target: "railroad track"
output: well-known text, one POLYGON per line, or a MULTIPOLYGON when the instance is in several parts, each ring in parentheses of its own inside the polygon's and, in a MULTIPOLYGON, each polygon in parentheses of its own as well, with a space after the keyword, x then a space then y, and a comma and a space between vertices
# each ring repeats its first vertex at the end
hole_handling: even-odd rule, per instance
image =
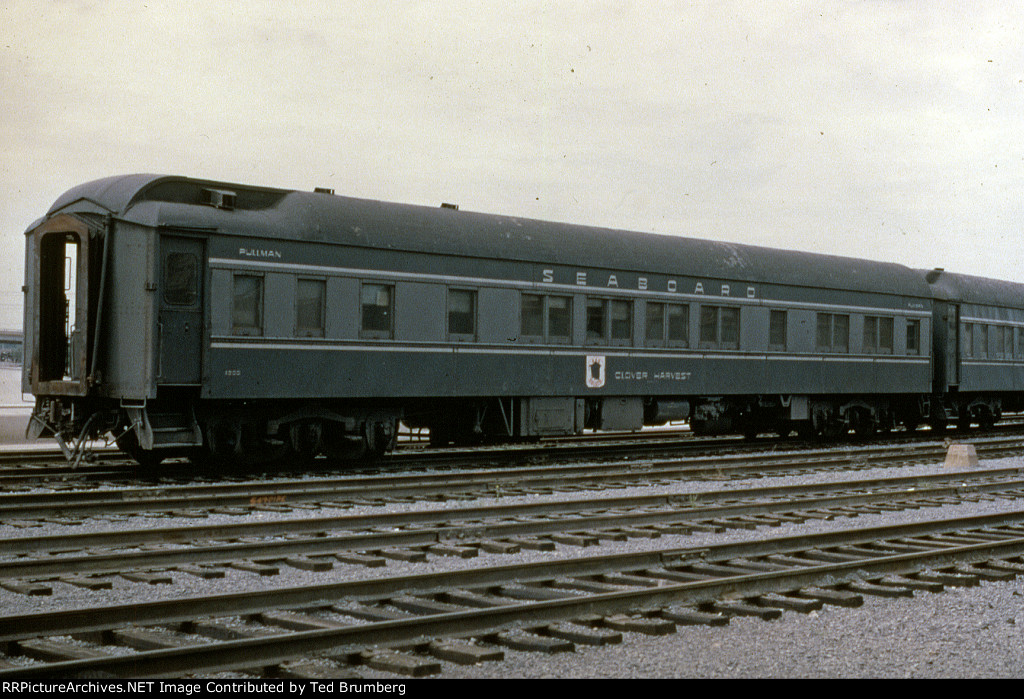
MULTIPOLYGON (((486 497, 547 494, 573 489, 624 487, 685 480, 750 478, 782 473, 811 472, 823 469, 863 469, 886 465, 934 461, 944 458, 946 445, 933 443, 882 447, 845 448, 823 452, 790 452, 741 456, 722 456, 694 459, 678 458, 630 463, 621 462, 486 469, 457 469, 426 472, 294 479, 277 478, 261 481, 96 489, 66 487, 50 492, 8 493, 0 496, 0 522, 8 523, 51 517, 69 524, 80 524, 83 517, 139 514, 156 511, 183 512, 192 517, 204 509, 245 514, 254 509, 278 510, 307 504, 340 507, 426 499, 454 500, 486 497)), ((1024 448, 1024 440, 1014 437, 972 441, 979 453, 990 458, 1004 454, 1017 454, 1024 448)))
POLYGON ((173 568, 212 577, 219 572, 210 566, 237 566, 270 576, 282 565, 309 570, 329 570, 338 562, 367 566, 384 566, 388 560, 425 561, 428 556, 475 557, 482 553, 516 553, 523 549, 552 550, 558 545, 585 547, 611 540, 652 539, 667 534, 684 535, 735 530, 941 506, 982 499, 1024 499, 1024 469, 1012 468, 909 477, 864 479, 831 483, 720 490, 697 493, 645 495, 408 511, 340 516, 316 516, 225 524, 151 528, 6 538, 0 565, 0 586, 28 594, 50 594, 54 582, 70 581, 77 586, 109 587, 107 580, 82 576, 119 575, 145 582, 169 582, 173 568))
MULTIPOLYGON (((96 446, 90 453, 92 459, 74 468, 63 462, 63 453, 56 449, 8 449, 0 452, 0 489, 9 490, 16 487, 76 482, 120 484, 157 480, 161 482, 176 480, 187 482, 196 478, 233 478, 257 475, 286 475, 290 473, 318 473, 385 472, 399 470, 476 467, 483 463, 508 466, 525 463, 683 456, 722 456, 736 458, 770 449, 778 453, 823 450, 822 444, 790 440, 748 440, 726 437, 695 437, 687 430, 661 430, 630 434, 592 434, 560 439, 550 439, 536 445, 523 445, 427 450, 419 443, 409 443, 406 447, 375 462, 338 463, 321 459, 296 467, 280 463, 268 469, 237 469, 222 473, 194 467, 185 460, 171 460, 154 469, 143 469, 113 447, 96 446)), ((1014 419, 992 430, 938 435, 931 431, 894 432, 873 442, 843 443, 826 446, 825 450, 869 448, 890 449, 938 442, 937 438, 976 442, 1022 439, 1020 420, 1014 419)))
POLYGON ((727 623, 733 616, 777 617, 786 612, 810 612, 827 604, 858 606, 866 595, 892 597, 1011 578, 1024 572, 1024 510, 980 517, 949 519, 690 548, 678 548, 459 570, 388 578, 370 578, 334 584, 103 607, 91 607, 6 617, 0 636, 5 652, 0 678, 68 677, 106 673, 116 676, 177 677, 231 670, 262 676, 345 677, 359 673, 358 665, 377 671, 417 675, 442 672, 442 663, 499 660, 507 648, 545 652, 568 651, 581 644, 599 645, 622 642, 624 633, 667 634, 679 625, 727 623))

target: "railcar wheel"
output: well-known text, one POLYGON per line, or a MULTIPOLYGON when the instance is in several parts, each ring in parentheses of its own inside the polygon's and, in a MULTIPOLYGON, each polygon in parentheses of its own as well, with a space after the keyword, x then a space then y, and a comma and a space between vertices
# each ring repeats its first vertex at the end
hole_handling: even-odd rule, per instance
POLYGON ((862 409, 856 409, 851 411, 850 419, 851 425, 855 435, 860 439, 867 439, 873 436, 876 430, 876 423, 869 411, 862 409))
POLYGON ((138 436, 133 428, 120 437, 115 439, 115 443, 118 448, 138 463, 140 467, 149 468, 153 468, 160 465, 164 458, 159 452, 143 449, 138 440, 138 436))
POLYGON ((984 409, 979 416, 979 428, 983 430, 992 430, 997 420, 990 410, 984 409))
POLYGON ((429 442, 431 447, 436 448, 443 448, 452 444, 454 440, 454 427, 448 424, 435 423, 429 427, 429 442))

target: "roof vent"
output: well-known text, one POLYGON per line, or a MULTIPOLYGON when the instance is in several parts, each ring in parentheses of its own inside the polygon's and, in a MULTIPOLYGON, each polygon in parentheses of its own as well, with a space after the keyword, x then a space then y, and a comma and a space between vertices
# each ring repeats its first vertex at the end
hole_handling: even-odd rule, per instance
POLYGON ((314 193, 323 194, 334 195, 336 191, 332 188, 314 187, 314 193))
POLYGON ((934 283, 940 276, 944 270, 944 268, 938 268, 938 267, 926 273, 925 278, 928 283, 934 283))
POLYGON ((224 190, 208 188, 201 189, 201 203, 223 209, 234 209, 236 205, 236 193, 228 190, 224 190))
POLYGON ((459 206, 457 204, 447 203, 442 203, 440 208, 454 210, 459 210, 459 206))

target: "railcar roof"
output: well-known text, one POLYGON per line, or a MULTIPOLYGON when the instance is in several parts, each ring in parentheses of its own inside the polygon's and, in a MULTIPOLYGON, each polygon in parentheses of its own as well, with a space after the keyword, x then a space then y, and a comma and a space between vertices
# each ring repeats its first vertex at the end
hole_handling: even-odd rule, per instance
POLYGON ((947 301, 1024 309, 1024 284, 954 273, 937 269, 918 271, 930 284, 935 297, 947 301))
POLYGON ((54 203, 47 215, 59 213, 106 213, 145 225, 216 231, 223 234, 319 242, 430 253, 650 273, 886 293, 922 297, 930 296, 928 285, 918 272, 897 264, 648 233, 644 233, 405 204, 397 204, 334 195, 249 186, 171 176, 137 174, 113 177, 86 183, 68 191, 54 203), (231 191, 236 199, 231 210, 203 204, 203 190, 231 191))

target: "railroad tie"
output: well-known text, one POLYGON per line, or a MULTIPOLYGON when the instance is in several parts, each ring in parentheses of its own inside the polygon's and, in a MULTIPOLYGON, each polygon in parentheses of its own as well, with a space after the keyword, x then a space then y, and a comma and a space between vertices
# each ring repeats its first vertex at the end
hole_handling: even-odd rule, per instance
POLYGON ((455 612, 465 611, 465 607, 457 605, 411 596, 401 596, 389 600, 389 604, 393 607, 402 611, 420 615, 424 615, 443 614, 455 612))
POLYGON ((323 572, 333 569, 333 563, 325 557, 292 556, 284 560, 285 564, 296 569, 315 572, 323 572))
POLYGON ((617 644, 622 642, 622 633, 613 629, 588 627, 569 623, 556 623, 538 630, 540 634, 545 635, 583 645, 600 646, 611 644, 617 644))
POLYGON ((510 541, 488 540, 483 540, 475 543, 479 549, 487 553, 502 554, 513 554, 518 553, 523 549, 521 545, 510 541))
POLYGON ((408 619, 416 615, 406 612, 378 607, 373 607, 353 602, 347 605, 331 605, 329 608, 331 611, 357 619, 370 622, 377 622, 408 619))
POLYGON ((250 561, 234 561, 227 564, 230 567, 242 571, 255 573, 261 576, 271 576, 279 574, 279 567, 250 561))
POLYGON ((519 545, 522 549, 540 551, 554 551, 556 547, 553 541, 541 539, 524 537, 507 537, 506 541, 519 545))
POLYGON ((550 653, 572 652, 576 649, 573 642, 564 639, 547 636, 542 636, 518 630, 502 632, 486 637, 485 640, 514 650, 550 653))
POLYGON ((182 565, 174 567, 177 571, 204 579, 217 579, 225 577, 225 571, 221 568, 216 568, 203 566, 189 565, 182 565))
POLYGON ((936 593, 943 591, 944 585, 939 582, 922 580, 895 575, 891 575, 883 578, 875 583, 891 586, 936 593))
POLYGON ((663 582, 658 579, 623 573, 605 573, 600 576, 602 581, 615 585, 619 585, 633 587, 645 587, 650 588, 662 586, 663 582))
POLYGON ((377 556, 388 559, 406 562, 423 562, 427 561, 427 555, 423 551, 412 549, 388 548, 390 549, 382 549, 374 552, 377 556))
POLYGON ((151 585, 164 584, 173 584, 173 578, 169 573, 161 572, 150 572, 131 571, 120 573, 120 576, 129 581, 134 582, 146 583, 151 585))
POLYGON ((781 617, 783 610, 777 607, 761 606, 758 604, 752 604, 742 601, 732 600, 716 601, 708 606, 706 610, 736 616, 754 616, 766 620, 772 620, 781 617))
POLYGON ((937 582, 946 585, 957 587, 972 587, 980 584, 979 576, 972 574, 965 574, 953 572, 941 571, 923 571, 915 575, 917 579, 929 582, 937 582))
POLYGON ((0 582, 0 587, 16 593, 31 596, 45 596, 52 595, 52 587, 40 583, 27 581, 17 581, 8 580, 0 582))
POLYGON ((275 611, 260 613, 255 618, 262 624, 294 631, 322 630, 343 628, 351 625, 339 621, 314 617, 307 614, 296 613, 292 612, 275 611))
POLYGON ((574 546, 582 547, 595 546, 601 542, 598 537, 590 534, 572 533, 563 534, 561 533, 553 533, 548 535, 549 539, 557 543, 574 546))
POLYGON ((500 649, 478 645, 469 641, 445 639, 431 641, 427 648, 427 652, 437 659, 466 665, 477 664, 483 662, 504 660, 505 653, 500 649))
POLYGON ((799 589, 800 596, 821 600, 825 603, 845 607, 858 607, 863 605, 864 601, 863 596, 852 592, 847 591, 813 587, 799 589))
POLYGON ((11 648, 11 655, 19 654, 43 662, 59 662, 77 660, 84 660, 110 657, 111 654, 102 650, 79 646, 67 642, 44 639, 31 639, 10 644, 11 648))
POLYGON ((218 640, 235 640, 257 638, 278 634, 276 630, 250 625, 242 626, 216 621, 201 621, 199 622, 185 622, 179 625, 182 632, 195 634, 218 640))
POLYGON ((500 595, 514 599, 533 601, 558 600, 572 598, 578 596, 569 592, 561 591, 551 588, 527 585, 503 585, 496 589, 500 595))
POLYGON ((504 606, 514 603, 508 599, 466 590, 453 590, 443 592, 439 594, 439 598, 445 602, 466 607, 483 608, 488 608, 500 606, 504 606))
POLYGON ((660 611, 660 616, 681 625, 692 626, 696 625, 723 626, 728 624, 730 617, 723 614, 706 612, 688 608, 674 607, 670 607, 660 611))
POLYGON ((112 582, 108 579, 92 577, 88 576, 71 575, 57 578, 61 582, 86 589, 95 590, 99 590, 112 589, 112 582))
POLYGON ((1024 573, 1024 564, 1007 561, 999 559, 985 561, 985 565, 989 568, 999 570, 1003 570, 1017 574, 1021 574, 1024 573))
POLYGON ((592 580, 568 578, 561 578, 550 582, 548 586, 555 589, 566 590, 572 590, 599 594, 611 592, 619 592, 623 590, 623 586, 614 584, 592 580))
POLYGON ((880 597, 892 598, 899 597, 913 597, 913 591, 907 588, 885 585, 881 585, 865 581, 856 581, 846 585, 845 588, 855 593, 862 594, 867 594, 880 597))
POLYGON ((446 544, 435 544, 427 547, 428 552, 438 555, 461 558, 465 559, 477 557, 480 551, 475 547, 450 545, 446 544))
POLYGON ((998 570, 982 567, 977 563, 972 565, 959 565, 954 568, 955 573, 979 577, 981 579, 992 581, 1007 581, 1015 579, 1015 574, 1010 571, 998 570))
POLYGON ((728 566, 750 571, 763 572, 775 572, 792 569, 791 566, 759 560, 743 558, 735 558, 728 561, 728 566))
POLYGON ((182 637, 170 631, 158 628, 123 628, 110 632, 110 638, 114 643, 131 648, 138 651, 159 650, 159 649, 184 647, 195 644, 194 640, 182 637))
POLYGON ((714 577, 732 577, 751 574, 752 571, 740 567, 736 567, 725 564, 701 563, 695 563, 688 566, 689 570, 697 574, 714 577))
POLYGON ((441 672, 441 666, 439 662, 403 653, 387 650, 375 650, 367 650, 360 654, 359 658, 362 663, 373 669, 414 677, 423 677, 441 672))
POLYGON ((809 599, 774 593, 769 593, 758 596, 754 601, 756 605, 772 608, 776 608, 795 611, 803 613, 807 613, 821 609, 824 605, 823 601, 819 599, 809 599))
POLYGON ((386 560, 379 556, 373 556, 360 553, 350 552, 340 552, 333 554, 340 562, 352 564, 362 565, 366 567, 382 567, 386 565, 386 560))
POLYGON ((613 615, 604 617, 602 622, 605 627, 621 631, 634 632, 649 635, 667 635, 675 632, 675 624, 667 618, 641 617, 635 617, 624 615, 613 615))
POLYGON ((837 551, 809 550, 800 554, 809 559, 816 561, 831 563, 843 563, 864 560, 865 556, 843 553, 837 551))
POLYGON ((663 567, 653 567, 644 571, 653 578, 660 578, 676 582, 702 582, 708 580, 716 576, 692 573, 670 569, 663 567))

